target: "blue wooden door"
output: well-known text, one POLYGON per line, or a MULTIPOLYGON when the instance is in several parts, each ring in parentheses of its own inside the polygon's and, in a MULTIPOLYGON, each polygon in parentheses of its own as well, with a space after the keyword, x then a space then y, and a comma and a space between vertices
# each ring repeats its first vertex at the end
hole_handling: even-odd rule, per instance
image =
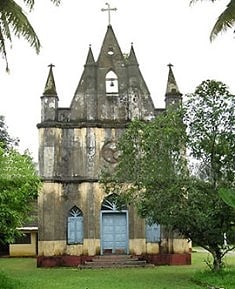
POLYGON ((103 213, 102 216, 102 244, 103 254, 126 254, 127 252, 128 237, 127 234, 127 220, 126 213, 103 213))

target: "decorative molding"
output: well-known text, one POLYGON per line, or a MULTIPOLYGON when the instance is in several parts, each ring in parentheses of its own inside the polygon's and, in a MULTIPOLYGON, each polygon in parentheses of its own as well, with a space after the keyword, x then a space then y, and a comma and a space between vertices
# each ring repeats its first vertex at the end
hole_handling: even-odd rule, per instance
POLYGON ((42 177, 41 176, 41 180, 45 183, 85 183, 83 182, 90 183, 96 183, 100 180, 97 178, 81 177, 82 176, 66 177, 55 176, 50 178, 42 177))
POLYGON ((106 128, 127 128, 130 122, 130 120, 119 121, 119 123, 117 120, 113 121, 92 121, 82 120, 78 122, 72 122, 64 123, 56 121, 47 121, 37 124, 37 128, 87 128, 91 127, 106 128))

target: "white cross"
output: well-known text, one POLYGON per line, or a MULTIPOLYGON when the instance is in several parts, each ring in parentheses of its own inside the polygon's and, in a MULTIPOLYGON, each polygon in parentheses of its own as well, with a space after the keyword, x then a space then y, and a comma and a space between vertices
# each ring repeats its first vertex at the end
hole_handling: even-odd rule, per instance
POLYGON ((107 4, 107 8, 102 8, 101 10, 102 12, 107 11, 108 11, 108 23, 110 26, 111 18, 111 13, 109 12, 113 11, 117 11, 117 8, 110 8, 110 4, 109 3, 105 3, 106 6, 107 4))

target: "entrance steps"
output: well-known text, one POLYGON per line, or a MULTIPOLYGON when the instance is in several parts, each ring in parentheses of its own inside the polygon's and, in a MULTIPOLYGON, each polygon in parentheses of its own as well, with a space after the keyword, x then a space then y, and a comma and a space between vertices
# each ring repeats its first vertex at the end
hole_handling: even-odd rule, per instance
POLYGON ((81 269, 87 269, 106 268, 127 268, 148 267, 154 267, 154 265, 148 263, 144 260, 142 260, 135 256, 127 255, 103 255, 101 256, 96 256, 90 261, 86 261, 84 265, 79 265, 80 270, 81 269))

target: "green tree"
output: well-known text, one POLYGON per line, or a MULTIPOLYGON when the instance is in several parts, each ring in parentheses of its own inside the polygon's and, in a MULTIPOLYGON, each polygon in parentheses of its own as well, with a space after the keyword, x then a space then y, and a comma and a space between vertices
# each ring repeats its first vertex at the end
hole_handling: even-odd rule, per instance
POLYGON ((191 95, 189 115, 193 115, 195 119, 192 127, 194 128, 190 132, 192 136, 191 146, 193 147, 193 153, 194 157, 201 159, 204 167, 200 168, 201 172, 203 170, 207 178, 211 178, 214 183, 214 188, 218 187, 219 193, 223 200, 228 204, 234 207, 235 205, 235 191, 234 189, 235 183, 234 177, 235 171, 235 109, 234 111, 235 103, 234 96, 230 94, 225 84, 215 81, 208 81, 210 80, 204 82, 196 89, 195 94, 191 95), (196 113, 194 110, 195 106, 197 106, 196 113))
POLYGON ((0 139, 1 147, 5 149, 9 149, 7 148, 18 145, 19 140, 16 137, 15 139, 10 136, 7 130, 7 127, 5 123, 5 117, 0 115, 0 139))
POLYGON ((194 93, 188 96, 186 120, 188 124, 189 146, 191 154, 198 162, 198 166, 195 173, 198 180, 202 181, 204 185, 209 186, 213 199, 212 207, 214 222, 212 218, 211 224, 215 230, 216 234, 221 240, 216 243, 211 242, 207 245, 208 249, 214 256, 214 268, 220 268, 222 264, 222 258, 229 248, 223 245, 222 238, 222 233, 226 233, 231 234, 231 230, 234 230, 234 209, 227 206, 227 209, 219 200, 220 195, 227 195, 226 199, 231 199, 231 195, 234 190, 235 183, 235 98, 229 91, 226 85, 221 82, 213 80, 208 80, 202 82, 196 89, 194 93), (226 214, 223 210, 227 210, 226 214))
POLYGON ((230 206, 234 207, 235 209, 235 189, 227 189, 221 188, 219 191, 220 196, 223 200, 226 203, 230 206))
MULTIPOLYGON (((231 0, 227 5, 225 9, 219 16, 217 20, 214 25, 210 34, 210 39, 211 41, 215 39, 218 34, 224 31, 226 31, 234 26, 235 20, 235 0, 231 0)), ((191 0, 190 3, 198 2, 200 0, 191 0)), ((217 0, 211 0, 211 2, 215 2, 217 0)))
POLYGON ((121 151, 120 160, 113 172, 106 172, 101 180, 107 192, 117 193, 121 192, 120 201, 125 201, 136 206, 138 211, 141 216, 163 225, 172 230, 176 230, 184 236, 209 251, 213 257, 213 270, 220 270, 222 266, 222 258, 232 247, 224 244, 224 234, 231 236, 234 228, 235 210, 222 201, 218 193, 219 189, 231 189, 234 185, 234 166, 235 162, 234 137, 234 97, 229 94, 225 85, 215 81, 204 81, 196 90, 194 94, 189 95, 186 109, 168 112, 159 116, 152 122, 133 121, 120 140, 119 147, 121 151), (194 161, 198 165, 190 166, 189 161, 186 157, 186 147, 194 161))
POLYGON ((226 85, 220 82, 213 80, 203 81, 196 89, 194 94, 188 95, 187 110, 187 117, 190 139, 190 147, 193 157, 201 161, 200 171, 204 173, 205 178, 212 183, 215 188, 219 187, 224 185, 227 188, 234 186, 235 163, 235 101, 234 96, 230 94, 226 85))
POLYGON ((12 242, 15 236, 19 234, 16 227, 22 227, 29 217, 29 214, 32 208, 33 202, 35 202, 40 184, 40 179, 37 173, 32 159, 28 153, 21 154, 14 148, 14 139, 11 139, 7 131, 4 121, 1 122, 0 137, 1 142, 0 145, 0 242, 12 242))
MULTIPOLYGON (((7 53, 7 43, 12 44, 12 34, 18 38, 22 37, 35 49, 37 53, 39 53, 41 45, 38 37, 26 15, 21 6, 17 4, 15 0, 2 0, 0 3, 0 53, 5 60, 6 66, 6 70, 9 70, 8 64, 7 53)), ((23 0, 25 7, 29 9, 30 12, 33 8, 36 0, 23 0)), ((60 0, 51 0, 54 4, 58 5, 60 2, 60 0)))

